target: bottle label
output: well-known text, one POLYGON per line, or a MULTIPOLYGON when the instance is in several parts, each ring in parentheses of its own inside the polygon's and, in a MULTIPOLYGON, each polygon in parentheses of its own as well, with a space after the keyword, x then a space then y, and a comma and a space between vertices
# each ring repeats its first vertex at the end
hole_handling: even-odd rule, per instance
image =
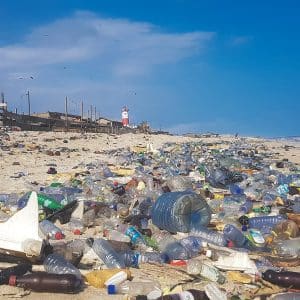
POLYGON ((193 295, 193 294, 188 291, 184 291, 179 294, 180 296, 180 300, 195 300, 195 299, 193 295))
POLYGON ((219 281, 218 280, 218 272, 214 269, 215 268, 204 264, 202 266, 200 275, 215 282, 219 281))
POLYGON ((252 229, 251 230, 250 228, 249 233, 251 236, 251 237, 255 243, 260 244, 266 243, 265 242, 265 240, 261 233, 259 231, 252 229))
POLYGON ((133 242, 131 243, 135 243, 139 240, 140 236, 139 232, 134 229, 133 227, 129 227, 126 232, 125 234, 130 237, 131 241, 133 242))

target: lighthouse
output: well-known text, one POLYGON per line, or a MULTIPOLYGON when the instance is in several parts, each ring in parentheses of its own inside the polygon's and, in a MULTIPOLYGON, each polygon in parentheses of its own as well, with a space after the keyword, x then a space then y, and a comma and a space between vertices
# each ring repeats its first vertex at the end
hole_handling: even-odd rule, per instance
POLYGON ((129 117, 128 112, 129 110, 125 105, 122 109, 122 123, 124 127, 130 126, 129 125, 129 117))

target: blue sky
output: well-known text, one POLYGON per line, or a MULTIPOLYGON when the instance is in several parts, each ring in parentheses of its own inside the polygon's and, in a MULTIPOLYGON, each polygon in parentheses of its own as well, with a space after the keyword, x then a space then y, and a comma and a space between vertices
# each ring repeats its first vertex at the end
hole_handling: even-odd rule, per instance
POLYGON ((131 122, 138 123, 146 119, 156 129, 169 130, 174 133, 199 132, 239 133, 244 135, 265 136, 283 136, 300 135, 299 116, 300 106, 300 4, 297 0, 278 1, 202 0, 127 0, 68 1, 54 0, 35 1, 1 0, 0 5, 0 90, 4 92, 10 109, 27 112, 25 93, 28 89, 31 93, 32 111, 64 110, 64 98, 68 95, 71 113, 79 113, 80 101, 84 101, 85 111, 93 104, 102 116, 119 119, 121 107, 125 104, 129 107, 131 122))

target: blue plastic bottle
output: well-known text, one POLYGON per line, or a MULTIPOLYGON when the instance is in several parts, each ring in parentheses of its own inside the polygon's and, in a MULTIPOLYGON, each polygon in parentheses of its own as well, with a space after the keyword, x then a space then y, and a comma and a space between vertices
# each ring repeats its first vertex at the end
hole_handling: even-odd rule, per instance
POLYGON ((286 220, 286 218, 282 215, 277 215, 275 216, 264 216, 249 218, 249 225, 248 223, 249 228, 255 228, 259 229, 264 227, 268 227, 272 228, 277 224, 286 220))
POLYGON ((190 233, 194 236, 200 237, 203 241, 220 246, 225 246, 227 245, 227 241, 224 236, 224 235, 215 231, 209 229, 205 227, 201 227, 197 228, 193 228, 190 233))
POLYGON ((248 240, 238 228, 231 224, 227 224, 224 228, 223 230, 224 236, 228 241, 232 241, 234 243, 235 247, 242 248, 248 248, 248 240))
POLYGON ((210 208, 204 199, 195 193, 188 191, 182 192, 171 192, 162 194, 157 200, 153 206, 151 215, 153 224, 157 226, 161 229, 165 229, 172 233, 181 232, 189 232, 193 228, 197 228, 201 226, 206 226, 210 221, 211 216, 211 212, 210 208))

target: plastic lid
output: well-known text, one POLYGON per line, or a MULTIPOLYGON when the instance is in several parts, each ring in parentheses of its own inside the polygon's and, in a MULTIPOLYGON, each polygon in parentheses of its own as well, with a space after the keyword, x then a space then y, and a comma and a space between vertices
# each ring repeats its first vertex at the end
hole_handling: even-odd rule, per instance
POLYGON ((227 247, 228 245, 229 248, 233 248, 234 247, 234 243, 232 241, 228 241, 227 247))
POLYGON ((80 235, 81 233, 80 229, 75 229, 73 232, 74 235, 80 235))
POLYGON ((58 240, 63 239, 63 234, 60 232, 56 232, 55 235, 55 239, 58 240))
POLYGON ((108 285, 107 287, 107 291, 109 295, 116 294, 116 286, 114 285, 108 285))
POLYGON ((206 256, 210 258, 212 257, 212 252, 209 248, 206 252, 206 256))
POLYGON ((11 275, 9 278, 9 285, 14 286, 16 286, 16 276, 15 275, 11 275))

